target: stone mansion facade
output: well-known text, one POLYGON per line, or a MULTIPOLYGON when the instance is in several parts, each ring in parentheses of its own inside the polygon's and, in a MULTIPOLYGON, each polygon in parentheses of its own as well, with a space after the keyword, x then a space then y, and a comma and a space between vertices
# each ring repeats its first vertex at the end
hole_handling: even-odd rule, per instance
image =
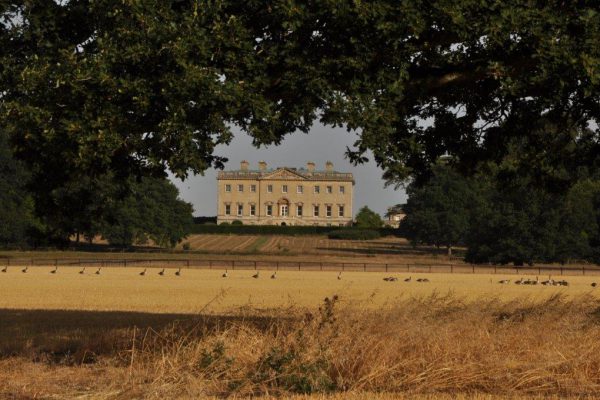
POLYGON ((247 161, 242 161, 239 170, 218 172, 218 203, 217 224, 238 220, 247 225, 298 225, 341 226, 352 225, 353 192, 354 180, 352 174, 334 171, 332 162, 327 162, 325 170, 315 170, 315 163, 309 162, 306 167, 300 169, 284 167, 269 169, 264 161, 259 162, 259 170, 251 170, 247 161))

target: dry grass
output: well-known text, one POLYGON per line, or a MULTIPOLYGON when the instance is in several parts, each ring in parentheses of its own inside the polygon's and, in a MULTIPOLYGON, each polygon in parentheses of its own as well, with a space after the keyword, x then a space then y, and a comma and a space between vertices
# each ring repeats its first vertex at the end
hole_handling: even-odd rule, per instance
MULTIPOLYGON (((600 304, 595 297, 581 296, 571 299, 558 295, 539 301, 521 299, 502 301, 495 298, 480 298, 475 301, 465 301, 457 297, 433 294, 429 296, 408 297, 372 310, 348 306, 344 298, 331 297, 317 309, 302 312, 274 311, 258 318, 252 310, 234 317, 198 316, 115 315, 74 312, 56 312, 45 320, 23 312, 4 311, 2 329, 29 321, 35 325, 23 328, 20 335, 11 339, 13 348, 21 340, 22 346, 0 362, 0 395, 30 398, 89 396, 93 398, 187 398, 263 396, 289 396, 307 393, 326 396, 313 398, 377 398, 369 393, 383 393, 379 398, 413 398, 432 399, 463 398, 484 399, 558 396, 596 399, 600 391, 600 304)), ((8 340, 5 331, 0 340, 8 340)))

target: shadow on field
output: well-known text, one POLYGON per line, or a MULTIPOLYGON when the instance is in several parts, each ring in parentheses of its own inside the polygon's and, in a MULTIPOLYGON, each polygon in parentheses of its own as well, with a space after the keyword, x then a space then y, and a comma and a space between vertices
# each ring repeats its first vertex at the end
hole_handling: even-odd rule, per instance
POLYGON ((281 320, 281 316, 231 316, 180 314, 161 314, 138 312, 104 311, 38 310, 26 310, 0 309, 0 357, 20 356, 39 362, 66 364, 94 363, 99 355, 113 355, 130 349, 134 341, 140 343, 151 332, 169 331, 176 334, 180 332, 181 336, 200 337, 222 330, 242 321, 246 325, 262 331, 268 329, 275 320, 281 320))

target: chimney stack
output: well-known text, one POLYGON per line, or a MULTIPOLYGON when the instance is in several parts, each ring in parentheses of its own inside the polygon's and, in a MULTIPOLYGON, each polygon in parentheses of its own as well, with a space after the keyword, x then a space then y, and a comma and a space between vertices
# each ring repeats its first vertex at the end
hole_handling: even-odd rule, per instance
POLYGON ((242 161, 241 161, 240 165, 240 169, 243 171, 248 171, 248 167, 249 165, 248 161, 244 160, 242 161))
POLYGON ((315 163, 311 161, 310 161, 306 163, 307 167, 307 170, 312 173, 313 171, 314 173, 315 167, 315 163))
POLYGON ((259 164, 259 169, 261 172, 265 172, 267 167, 267 163, 264 161, 259 161, 258 166, 259 164))
POLYGON ((325 165, 326 167, 326 171, 329 172, 333 172, 333 163, 331 161, 327 161, 325 165))

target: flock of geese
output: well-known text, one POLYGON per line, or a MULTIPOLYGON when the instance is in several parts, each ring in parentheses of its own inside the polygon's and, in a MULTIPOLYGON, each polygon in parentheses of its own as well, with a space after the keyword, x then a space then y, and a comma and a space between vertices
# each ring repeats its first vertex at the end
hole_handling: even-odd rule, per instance
MULTIPOLYGON (((569 282, 563 279, 561 280, 554 280, 550 275, 547 280, 540 281, 538 276, 535 280, 522 277, 519 279, 514 281, 514 284, 521 285, 532 285, 555 286, 569 286, 569 282)), ((394 282, 398 281, 398 277, 388 276, 383 278, 384 281, 389 282, 394 282)), ((429 278, 416 278, 415 282, 425 283, 430 282, 429 278)), ((498 281, 499 284, 510 284, 512 280, 510 279, 503 279, 498 281)), ((255 279, 260 279, 260 271, 256 271, 251 277, 255 279)), ((141 276, 146 276, 149 269, 145 268, 138 274, 141 276)), ((227 269, 221 274, 222 278, 229 278, 229 273, 227 269)), ((93 274, 97 275, 101 274, 102 267, 98 267, 93 274)), ((158 275, 163 276, 167 273, 164 267, 158 273, 158 275)), ((49 272, 55 275, 58 271, 58 266, 56 266, 49 272)), ((277 271, 274 271, 270 276, 271 279, 277 279, 277 271)), ((3 273, 8 273, 8 266, 4 266, 0 271, 3 273)), ((26 266, 20 270, 23 273, 27 273, 30 267, 26 266)), ((78 273, 82 275, 86 273, 86 267, 83 267, 78 273)), ((176 276, 181 276, 181 267, 173 274, 176 276)), ((403 281, 408 283, 412 281, 412 276, 407 277, 403 281)), ((337 280, 342 280, 342 272, 339 272, 337 276, 337 280)), ((592 281, 591 286, 594 288, 598 286, 598 283, 592 281)))
MULTIPOLYGON (((569 286, 569 282, 565 280, 554 280, 550 275, 547 280, 541 282, 537 276, 535 280, 531 279, 525 279, 522 277, 514 282, 515 284, 520 285, 537 285, 539 284, 545 286, 569 286)), ((500 284, 510 284, 512 280, 508 279, 504 279, 497 282, 500 284)), ((592 288, 597 286, 596 282, 591 283, 592 288)))

